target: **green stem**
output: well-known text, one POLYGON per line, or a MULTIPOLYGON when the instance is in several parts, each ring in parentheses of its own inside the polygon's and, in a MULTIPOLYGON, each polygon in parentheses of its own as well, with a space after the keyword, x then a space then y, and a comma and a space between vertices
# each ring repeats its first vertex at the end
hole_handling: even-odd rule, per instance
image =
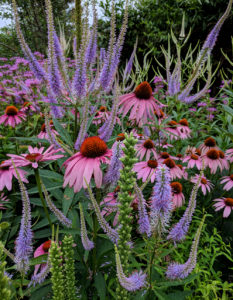
POLYGON ((74 143, 76 141, 77 137, 77 121, 78 119, 77 118, 78 108, 76 104, 75 109, 75 116, 74 131, 74 135, 73 139, 74 137, 74 143))
MULTIPOLYGON (((96 271, 97 264, 96 257, 96 251, 97 247, 96 244, 97 240, 98 226, 98 222, 96 214, 94 212, 93 217, 93 240, 95 247, 93 249, 93 257, 92 255, 93 261, 93 276, 95 275, 96 271)), ((98 204, 100 203, 101 199, 101 190, 97 188, 96 193, 96 199, 98 204)))
POLYGON ((38 189, 38 190, 41 200, 43 207, 51 229, 52 231, 52 224, 49 214, 44 197, 42 191, 41 185, 41 181, 39 173, 39 169, 37 168, 34 169, 36 181, 38 189))
POLYGON ((152 290, 152 272, 153 262, 155 255, 156 245, 156 241, 153 249, 153 253, 152 253, 149 265, 149 296, 152 290))

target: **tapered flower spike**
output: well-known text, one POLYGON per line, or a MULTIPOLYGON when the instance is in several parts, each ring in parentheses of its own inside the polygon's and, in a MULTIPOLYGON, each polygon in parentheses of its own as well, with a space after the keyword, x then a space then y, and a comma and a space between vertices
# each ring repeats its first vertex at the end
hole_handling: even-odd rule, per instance
POLYGON ((181 66, 180 49, 178 45, 177 48, 177 55, 178 57, 175 68, 174 67, 173 73, 172 73, 168 82, 168 92, 170 96, 173 96, 179 93, 180 91, 181 72, 181 66))
POLYGON ((162 233, 167 231, 167 227, 169 223, 172 209, 172 193, 170 184, 170 180, 171 180, 168 168, 164 165, 160 165, 157 169, 156 174, 156 183, 153 188, 153 193, 151 199, 151 207, 150 218, 151 228, 152 232, 156 232, 157 234, 161 235, 162 233))
POLYGON ((64 288, 65 284, 64 279, 64 275, 62 263, 62 252, 58 242, 52 241, 51 244, 49 251, 49 262, 51 266, 50 270, 52 275, 51 278, 53 294, 53 300, 64 300, 65 298, 65 292, 64 288))
POLYGON ((33 251, 32 243, 32 239, 33 235, 31 228, 31 211, 30 202, 27 191, 21 179, 18 171, 13 161, 12 161, 17 177, 19 184, 21 194, 22 202, 22 208, 23 206, 22 215, 20 229, 19 234, 16 240, 15 253, 15 261, 17 269, 21 272, 25 274, 29 269, 29 259, 33 251))
POLYGON ((103 180, 104 184, 110 184, 115 185, 119 179, 120 177, 120 171, 122 168, 122 163, 119 159, 123 156, 123 152, 122 148, 123 144, 120 142, 116 142, 113 146, 112 151, 112 155, 111 159, 106 175, 105 175, 103 180))
POLYGON ((198 179, 192 190, 188 206, 185 211, 182 218, 180 220, 170 231, 167 237, 167 239, 171 239, 175 242, 180 241, 184 239, 188 231, 190 224, 192 220, 192 217, 196 207, 196 200, 197 194, 199 187, 200 182, 203 175, 203 171, 201 171, 198 179))
POLYGON ((91 64, 95 62, 97 49, 97 25, 98 23, 96 5, 96 0, 92 0, 93 21, 91 36, 90 35, 89 43, 87 47, 86 54, 86 58, 87 64, 91 64))
POLYGON ((71 227, 72 225, 72 221, 67 218, 54 204, 51 200, 47 191, 43 183, 41 182, 42 191, 43 191, 46 202, 49 208, 54 214, 57 218, 63 225, 67 227, 71 227))
POLYGON ((29 284, 29 288, 32 284, 34 287, 38 284, 41 284, 45 280, 48 275, 50 271, 50 264, 47 262, 45 266, 42 268, 40 272, 35 275, 33 275, 31 280, 29 284))
POLYGON ((48 34, 48 75, 49 83, 50 87, 55 95, 58 96, 61 94, 61 79, 60 74, 58 68, 58 64, 55 50, 54 37, 54 33, 55 31, 54 26, 52 9, 52 5, 50 0, 45 0, 47 18, 48 34))
POLYGON ((139 232, 142 234, 146 233, 149 238, 151 234, 151 228, 148 215, 146 208, 146 202, 143 196, 143 194, 141 190, 138 186, 136 182, 134 187, 135 189, 135 193, 137 197, 138 201, 139 221, 138 219, 139 227, 139 232))
POLYGON ((116 267, 117 269, 117 276, 120 283, 122 287, 128 291, 135 291, 140 289, 146 285, 146 274, 142 273, 142 271, 134 271, 131 275, 127 277, 124 273, 121 262, 120 256, 117 248, 115 244, 116 267))
POLYGON ((138 39, 137 37, 135 44, 134 43, 134 48, 129 60, 124 71, 123 78, 123 82, 128 78, 131 72, 133 65, 133 63, 136 53, 138 41, 138 39))
POLYGON ((41 65, 39 63, 33 54, 31 50, 25 40, 20 26, 18 13, 17 11, 17 7, 16 0, 12 0, 14 15, 16 32, 23 52, 25 56, 29 62, 30 69, 32 70, 36 78, 37 78, 40 80, 47 81, 47 75, 45 71, 41 65))
POLYGON ((185 264, 175 263, 171 263, 168 267, 166 274, 167 278, 171 279, 172 280, 183 279, 185 278, 192 272, 196 265, 197 255, 197 251, 200 237, 205 218, 207 216, 204 216, 200 224, 193 241, 190 254, 188 259, 185 264))
POLYGON ((49 119, 47 109, 45 112, 45 129, 48 136, 48 139, 51 145, 55 145, 54 146, 55 149, 60 148, 60 144, 57 141, 55 137, 55 136, 51 130, 50 123, 49 124, 49 119))
POLYGON ((9 277, 8 277, 6 272, 5 271, 6 262, 4 258, 4 254, 3 249, 4 247, 1 241, 0 244, 0 299, 9 300, 11 299, 11 292, 9 284, 9 277))
POLYGON ((77 299, 75 283, 75 276, 74 257, 74 252, 73 247, 74 241, 72 236, 65 236, 62 242, 62 251, 64 260, 65 278, 64 282, 65 284, 65 292, 67 299, 71 300, 75 300, 77 299))
POLYGON ((117 232, 112 228, 104 218, 101 213, 100 207, 99 206, 92 192, 92 191, 85 178, 84 179, 84 180, 86 184, 89 195, 91 201, 95 212, 100 226, 110 239, 112 242, 117 244, 118 240, 119 237, 117 232))
POLYGON ((106 142, 109 140, 112 134, 116 120, 117 112, 118 112, 119 96, 119 89, 118 84, 115 91, 115 98, 111 114, 104 124, 98 131, 100 138, 104 140, 106 142))
POLYGON ((81 230, 81 238, 83 246, 85 250, 89 251, 94 248, 94 243, 88 238, 84 215, 81 203, 79 203, 80 214, 81 230))
MULTIPOLYGON (((118 182, 120 189, 118 194, 119 208, 119 215, 118 219, 120 224, 118 230, 119 235, 118 248, 120 258, 123 266, 123 270, 127 277, 128 273, 129 264, 128 260, 130 253, 130 247, 132 226, 131 203, 133 199, 134 185, 136 181, 135 176, 135 172, 132 171, 134 165, 137 161, 136 155, 136 151, 134 147, 137 142, 132 133, 129 135, 125 133, 124 147, 122 149, 125 155, 120 159, 123 163, 123 167, 120 173, 120 178, 118 182)), ((116 291, 117 295, 117 299, 128 299, 127 291, 122 289, 121 284, 120 286, 119 282, 116 291)))
POLYGON ((88 119, 89 105, 89 101, 86 100, 84 104, 83 111, 83 116, 81 126, 77 139, 75 143, 75 149, 78 150, 79 150, 85 138, 85 136, 87 132, 88 119))
MULTIPOLYGON (((220 31, 223 24, 229 15, 230 14, 233 0, 230 0, 228 3, 227 9, 211 31, 207 37, 207 38, 199 54, 195 64, 195 68, 191 77, 188 81, 188 82, 178 97, 179 101, 190 103, 195 101, 199 99, 200 98, 197 99, 197 95, 195 98, 191 98, 186 99, 189 95, 193 87, 203 68, 203 66, 206 61, 210 55, 215 44, 220 31)), ((203 89, 202 92, 200 96, 200 97, 203 95, 203 89)), ((205 86, 204 90, 208 90, 205 86)))

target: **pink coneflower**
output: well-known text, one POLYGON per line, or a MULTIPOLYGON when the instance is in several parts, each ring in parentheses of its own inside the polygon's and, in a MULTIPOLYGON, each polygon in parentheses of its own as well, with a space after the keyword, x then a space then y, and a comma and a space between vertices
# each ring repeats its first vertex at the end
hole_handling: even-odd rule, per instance
POLYGON ((9 201, 9 199, 4 195, 6 194, 2 193, 0 195, 0 210, 5 210, 6 208, 4 205, 5 203, 9 201))
POLYGON ((127 95, 120 96, 120 101, 119 106, 121 106, 119 112, 119 113, 123 113, 123 117, 127 115, 127 113, 131 110, 129 118, 129 120, 136 120, 137 124, 141 122, 145 124, 147 121, 149 117, 150 120, 153 116, 153 112, 156 110, 159 115, 159 105, 163 106, 161 103, 152 96, 152 89, 149 83, 145 81, 144 81, 136 87, 135 91, 133 93, 125 94, 127 95))
POLYGON ((178 125, 177 130, 179 131, 179 135, 181 139, 185 139, 190 137, 191 129, 189 127, 188 121, 184 118, 185 119, 181 119, 178 123, 178 125))
POLYGON ((36 112, 36 108, 33 106, 31 102, 25 101, 22 108, 21 107, 20 111, 25 112, 36 112))
POLYGON ((14 162, 16 167, 24 167, 30 165, 34 168, 38 168, 38 163, 56 160, 65 156, 61 154, 55 154, 62 150, 60 149, 54 149, 54 145, 51 145, 48 149, 44 151, 44 147, 39 148, 35 147, 34 148, 30 146, 28 148, 29 154, 13 155, 15 154, 7 154, 11 159, 4 162, 4 165, 7 165, 12 166, 12 159, 14 162))
POLYGON ((233 149, 229 149, 227 150, 226 151, 226 157, 231 164, 233 161, 233 149))
POLYGON ((205 153, 209 150, 214 149, 218 150, 218 148, 216 144, 216 140, 214 138, 210 137, 206 139, 205 139, 204 143, 199 146, 199 150, 200 149, 202 153, 205 153))
POLYGON ((167 132, 167 135, 168 133, 170 139, 173 140, 173 139, 176 140, 180 138, 180 131, 178 129, 178 125, 179 125, 176 121, 172 120, 173 121, 169 121, 166 128, 163 129, 167 132))
POLYGON ((182 177, 187 180, 188 178, 188 174, 186 170, 186 167, 180 164, 176 164, 177 167, 179 167, 182 173, 182 177))
MULTIPOLYGON (((42 124, 40 133, 36 136, 40 139, 49 139, 49 137, 46 131, 46 127, 45 123, 43 124, 42 124)), ((51 119, 50 123, 49 121, 50 127, 52 134, 57 135, 58 135, 58 132, 52 128, 53 126, 53 122, 51 119)))
POLYGON ((134 165, 133 170, 134 171, 137 173, 137 177, 138 179, 142 178, 143 183, 144 182, 148 179, 147 178, 151 176, 150 181, 153 183, 155 180, 156 169, 158 165, 158 164, 157 160, 149 160, 145 162, 139 162, 134 165))
MULTIPOLYGON (((10 191, 12 188, 12 181, 13 177, 17 178, 17 175, 14 168, 10 168, 10 166, 9 165, 5 165, 5 161, 2 161, 0 165, 0 192, 5 187, 10 191)), ((17 170, 19 173, 20 177, 23 182, 28 183, 27 178, 26 180, 25 175, 28 173, 25 171, 17 168, 17 170)))
POLYGON ((11 105, 6 107, 5 114, 0 117, 0 124, 4 123, 5 126, 9 125, 10 126, 14 128, 14 127, 22 122, 22 120, 25 120, 26 118, 26 116, 24 112, 18 110, 15 106, 11 105))
POLYGON ((214 200, 212 200, 216 202, 213 206, 215 207, 215 211, 219 211, 220 209, 224 208, 223 217, 226 218, 228 217, 233 209, 233 198, 219 198, 214 200))
MULTIPOLYGON (((210 191, 213 187, 214 185, 204 176, 202 176, 199 186, 200 188, 201 186, 202 192, 205 196, 208 190, 209 193, 210 191)), ((191 182, 196 184, 199 179, 199 175, 197 173, 195 176, 191 178, 191 182)))
MULTIPOLYGON (((43 243, 35 250, 34 254, 34 258, 38 257, 45 254, 48 254, 48 252, 51 246, 51 240, 49 240, 43 243)), ((42 271, 44 267, 45 269, 46 264, 37 264, 36 266, 35 264, 34 275, 35 276, 38 272, 41 267, 41 271, 42 271)))
POLYGON ((219 183, 223 184, 225 183, 224 187, 223 188, 224 190, 229 191, 233 186, 233 174, 229 176, 225 176, 221 178, 221 182, 219 183))
POLYGON ((71 188, 73 186, 75 192, 79 192, 82 187, 86 188, 86 184, 84 178, 89 185, 93 173, 95 181, 97 187, 100 188, 102 184, 102 172, 100 168, 100 163, 109 163, 109 158, 111 157, 112 151, 108 149, 106 143, 97 136, 92 136, 94 137, 89 137, 85 139, 81 146, 80 151, 65 161, 64 165, 66 169, 64 177, 65 180, 63 186, 64 188, 68 183, 71 188))
POLYGON ((219 150, 218 153, 219 151, 219 159, 222 167, 222 171, 224 169, 228 170, 229 168, 229 164, 227 159, 223 151, 219 150))
POLYGON ((183 176, 183 172, 182 171, 175 163, 175 161, 170 158, 168 158, 164 160, 163 163, 164 164, 169 168, 170 174, 172 180, 176 178, 177 176, 177 178, 181 178, 183 176))
MULTIPOLYGON (((93 122, 95 125, 99 125, 105 122, 110 117, 111 113, 112 112, 108 111, 106 106, 101 106, 97 112, 96 112, 94 120, 93 118, 93 122)), ((121 125, 121 121, 120 121, 119 117, 116 116, 116 123, 120 125, 121 125)))
POLYGON ((201 170, 202 166, 202 161, 200 157, 201 156, 199 156, 195 154, 192 154, 187 156, 183 159, 183 163, 188 162, 188 163, 187 167, 190 168, 194 168, 196 166, 197 169, 200 170, 201 170))
POLYGON ((183 187, 182 189, 182 184, 178 182, 172 182, 171 184, 173 197, 172 199, 174 208, 179 207, 180 207, 184 204, 185 200, 184 194, 182 193, 183 187))
POLYGON ((103 216, 107 216, 112 213, 115 212, 117 212, 114 218, 113 222, 113 226, 116 226, 118 222, 119 211, 118 210, 119 204, 117 201, 118 194, 119 190, 119 186, 118 185, 114 191, 115 192, 108 193, 104 200, 100 202, 100 206, 103 207, 101 213, 103 216))
POLYGON ((170 158, 174 160, 178 159, 177 158, 173 156, 172 156, 167 152, 163 152, 159 153, 158 159, 159 163, 163 163, 164 160, 168 158, 170 158))
POLYGON ((152 154, 154 158, 158 159, 157 158, 157 155, 154 142, 150 139, 148 139, 144 141, 139 141, 139 142, 135 147, 135 148, 137 151, 137 156, 138 156, 141 161, 145 155, 146 156, 146 160, 149 160, 151 155, 152 154))
POLYGON ((208 150, 203 157, 204 162, 205 166, 205 167, 209 167, 211 171, 211 174, 215 174, 217 170, 218 166, 222 171, 222 165, 220 159, 219 151, 215 149, 210 149, 212 150, 208 150))

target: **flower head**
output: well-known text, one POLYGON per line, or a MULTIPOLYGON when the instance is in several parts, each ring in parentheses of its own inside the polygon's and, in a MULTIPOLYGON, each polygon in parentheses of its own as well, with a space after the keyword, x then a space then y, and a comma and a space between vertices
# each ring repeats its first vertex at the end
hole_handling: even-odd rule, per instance
POLYGON ((5 114, 0 117, 0 124, 4 123, 5 126, 9 125, 10 126, 14 128, 14 127, 22 122, 22 120, 25 120, 26 118, 26 116, 24 112, 18 110, 15 106, 11 105, 6 107, 5 114))
POLYGON ((102 186, 102 172, 100 168, 100 163, 109 163, 109 158, 111 157, 112 151, 107 147, 106 143, 97 136, 92 136, 94 137, 89 137, 85 139, 81 146, 80 151, 75 154, 67 160, 65 162, 63 165, 66 169, 64 177, 64 188, 68 183, 70 187, 74 186, 74 191, 76 192, 80 191, 82 187, 86 188, 85 178, 88 184, 89 183, 93 174, 94 174, 95 183, 98 188, 102 186))
POLYGON ((153 118, 153 113, 155 109, 159 115, 159 106, 162 106, 162 104, 152 96, 152 89, 149 83, 145 81, 144 81, 136 87, 133 93, 131 93, 121 96, 119 106, 121 106, 119 113, 123 113, 123 117, 126 116, 129 111, 131 111, 130 113, 129 120, 136 120, 137 123, 140 123, 145 124, 148 120, 149 119, 153 118))
POLYGON ((224 208, 223 217, 225 218, 229 217, 230 214, 233 209, 233 198, 227 197, 229 198, 227 198, 221 197, 223 198, 219 198, 214 200, 212 200, 216 202, 213 206, 215 207, 215 211, 219 211, 220 209, 224 208))
POLYGON ((172 182, 171 185, 173 197, 172 199, 174 207, 180 207, 184 204, 185 200, 184 194, 182 192, 183 188, 181 183, 177 182, 172 182))
POLYGON ((149 178, 152 183, 155 181, 157 166, 158 168, 158 163, 156 159, 152 159, 145 162, 144 161, 142 162, 136 163, 133 168, 133 172, 134 170, 137 174, 137 178, 139 179, 142 178, 143 183, 144 182, 149 178))
POLYGON ((157 158, 157 155, 154 142, 150 139, 146 139, 148 140, 140 140, 138 144, 135 147, 135 148, 137 151, 137 157, 138 155, 139 159, 143 159, 144 156, 146 156, 146 160, 149 160, 152 154, 154 158, 157 158))
POLYGON ((224 190, 228 191, 232 189, 233 185, 233 174, 229 175, 231 176, 225 176, 221 178, 221 182, 219 183, 224 184, 225 184, 223 188, 224 190))
MULTIPOLYGON (((204 176, 202 176, 200 182, 199 187, 201 187, 202 191, 202 192, 205 196, 208 190, 209 193, 210 191, 213 187, 213 184, 204 176)), ((196 184, 199 178, 199 176, 197 173, 195 176, 191 178, 191 182, 196 184)))
MULTIPOLYGON (((6 162, 6 165, 4 161, 0 163, 0 191, 4 189, 5 186, 9 191, 12 189, 12 183, 13 177, 17 178, 16 172, 14 168, 10 168, 10 167, 6 162)), ((17 170, 19 173, 20 177, 23 182, 28 183, 27 178, 26 180, 25 175, 28 173, 25 171, 17 168, 17 170)))

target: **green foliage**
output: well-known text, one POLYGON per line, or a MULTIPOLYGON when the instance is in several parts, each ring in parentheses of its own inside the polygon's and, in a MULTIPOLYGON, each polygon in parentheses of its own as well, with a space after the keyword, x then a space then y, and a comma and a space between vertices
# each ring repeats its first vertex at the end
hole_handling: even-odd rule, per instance
POLYGON ((1 241, 0 242, 0 299, 9 300, 11 299, 11 292, 9 286, 9 279, 6 275, 5 273, 5 269, 6 263, 3 251, 3 245, 1 241))

